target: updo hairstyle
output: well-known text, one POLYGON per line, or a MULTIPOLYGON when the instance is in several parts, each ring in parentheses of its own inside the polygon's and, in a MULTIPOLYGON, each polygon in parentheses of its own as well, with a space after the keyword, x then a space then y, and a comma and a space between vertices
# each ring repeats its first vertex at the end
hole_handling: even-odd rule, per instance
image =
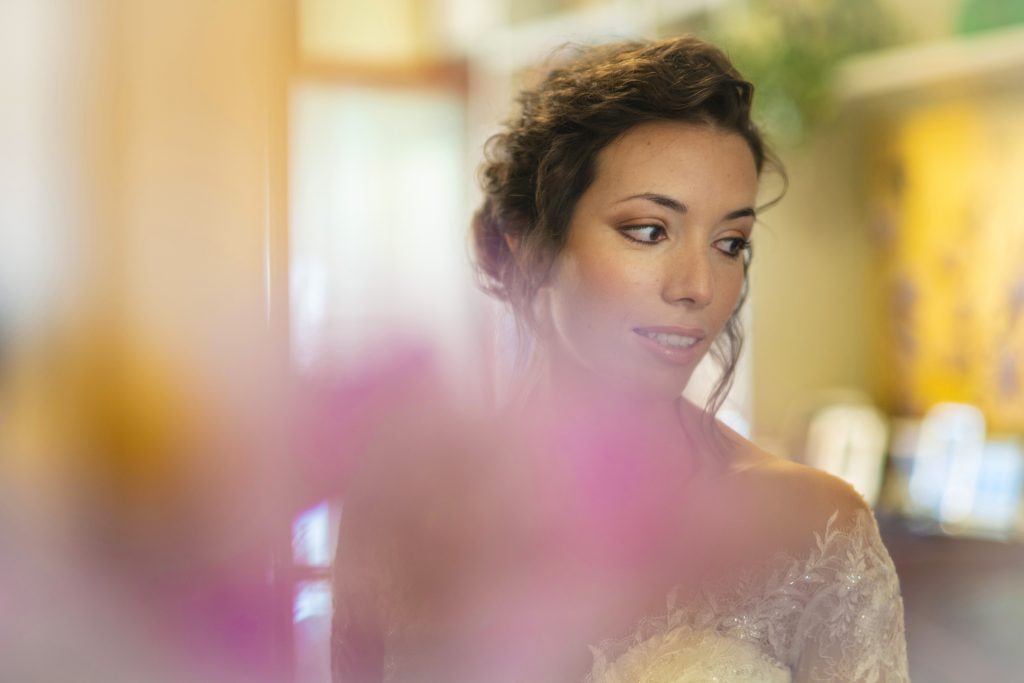
MULTIPOLYGON (((485 199, 472 220, 472 240, 481 288, 510 306, 521 332, 536 332, 532 301, 566 242, 568 228, 578 200, 594 180, 598 154, 614 140, 639 124, 652 121, 679 121, 739 134, 750 147, 758 175, 768 163, 785 176, 781 165, 767 147, 751 118, 752 84, 744 80, 725 55, 715 46, 691 36, 650 42, 622 42, 574 49, 574 58, 551 71, 536 88, 526 90, 519 96, 520 112, 487 142, 480 177, 485 199)), ((738 314, 747 293, 746 279, 738 305, 711 351, 724 370, 705 408, 714 415, 729 390, 743 340, 738 314)), ((749 250, 744 257, 745 274, 750 260, 749 250)))

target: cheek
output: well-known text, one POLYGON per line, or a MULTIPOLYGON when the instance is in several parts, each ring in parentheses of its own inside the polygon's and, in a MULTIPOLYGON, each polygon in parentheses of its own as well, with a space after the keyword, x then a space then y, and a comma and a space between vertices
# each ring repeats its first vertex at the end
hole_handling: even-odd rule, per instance
POLYGON ((723 327, 734 311, 739 302, 745 280, 742 266, 732 267, 731 263, 729 268, 718 278, 716 303, 718 304, 716 313, 719 318, 719 325, 723 327))
POLYGON ((646 275, 619 259, 609 259, 592 255, 587 259, 571 258, 562 263, 549 288, 550 315, 557 335, 570 338, 572 346, 587 346, 610 341, 608 334, 627 328, 630 314, 635 313, 640 302, 638 292, 644 289, 643 279, 646 275))
POLYGON ((592 258, 574 263, 571 272, 571 278, 567 278, 563 293, 567 304, 576 310, 563 311, 572 315, 587 316, 590 325, 610 324, 621 318, 636 305, 639 294, 645 289, 644 278, 650 276, 641 269, 633 268, 621 259, 592 258))

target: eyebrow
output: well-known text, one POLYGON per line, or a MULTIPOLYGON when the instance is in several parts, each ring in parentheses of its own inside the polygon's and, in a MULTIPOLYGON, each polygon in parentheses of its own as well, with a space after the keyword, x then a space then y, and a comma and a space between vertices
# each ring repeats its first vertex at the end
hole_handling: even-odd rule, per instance
MULTIPOLYGON (((685 213, 689 210, 685 204, 669 196, 661 194, 648 192, 629 196, 619 200, 616 204, 635 199, 643 199, 654 203, 679 213, 685 213)), ((750 207, 745 208, 730 212, 725 216, 725 220, 733 220, 749 216, 756 219, 756 212, 754 208, 750 207)))
POLYGON ((685 213, 689 210, 685 204, 671 197, 661 194, 649 192, 628 196, 615 203, 620 203, 635 199, 644 199, 679 213, 685 213))
POLYGON ((756 219, 756 212, 754 208, 750 207, 746 207, 729 213, 725 216, 725 220, 732 220, 749 216, 756 219))

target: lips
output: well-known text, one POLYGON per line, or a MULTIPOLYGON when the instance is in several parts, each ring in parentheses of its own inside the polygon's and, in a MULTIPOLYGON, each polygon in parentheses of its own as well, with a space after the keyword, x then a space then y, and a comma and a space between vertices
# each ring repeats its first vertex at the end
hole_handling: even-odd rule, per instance
POLYGON ((637 335, 639 343, 660 359, 673 364, 684 364, 691 363, 700 356, 700 343, 706 336, 702 330, 695 328, 685 328, 673 326, 633 327, 633 332, 637 335))

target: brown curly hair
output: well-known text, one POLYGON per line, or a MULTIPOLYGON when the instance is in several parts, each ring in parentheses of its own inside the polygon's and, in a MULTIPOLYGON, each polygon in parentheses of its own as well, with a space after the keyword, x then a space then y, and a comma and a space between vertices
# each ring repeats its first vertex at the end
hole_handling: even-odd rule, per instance
MULTIPOLYGON (((693 36, 646 42, 626 42, 575 48, 573 60, 551 71, 538 86, 519 95, 520 111, 485 146, 485 161, 479 172, 485 200, 472 219, 472 240, 481 288, 511 306, 522 333, 536 328, 531 302, 565 243, 572 214, 579 199, 593 181, 598 154, 614 140, 640 123, 659 120, 682 121, 741 135, 751 149, 759 177, 768 164, 786 178, 781 164, 769 149, 751 118, 752 84, 744 80, 721 50, 693 36)), ((723 367, 723 374, 708 401, 707 412, 715 415, 730 387, 742 344, 742 330, 737 316, 748 291, 745 283, 738 305, 711 352, 723 367)), ((749 249, 744 258, 745 272, 750 258, 749 249)))

